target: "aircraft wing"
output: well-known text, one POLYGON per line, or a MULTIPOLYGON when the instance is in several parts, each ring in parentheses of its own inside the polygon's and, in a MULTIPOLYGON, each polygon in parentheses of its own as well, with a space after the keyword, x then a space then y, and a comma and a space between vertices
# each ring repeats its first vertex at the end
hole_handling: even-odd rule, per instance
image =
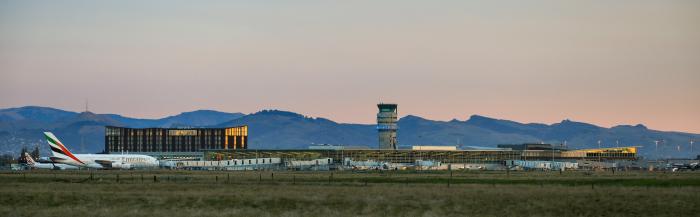
POLYGON ((131 168, 131 164, 125 163, 121 161, 102 160, 95 160, 95 162, 99 164, 101 166, 106 169, 129 169, 131 168))
POLYGON ((112 168, 113 163, 115 163, 114 161, 106 160, 96 160, 94 161, 103 167, 106 168, 112 168))

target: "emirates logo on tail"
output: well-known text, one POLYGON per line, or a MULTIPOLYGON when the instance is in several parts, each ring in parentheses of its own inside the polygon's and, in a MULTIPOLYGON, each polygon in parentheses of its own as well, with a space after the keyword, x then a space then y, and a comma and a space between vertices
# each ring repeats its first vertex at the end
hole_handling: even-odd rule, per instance
POLYGON ((69 151, 67 149, 51 132, 44 132, 46 138, 50 146, 52 153, 54 157, 62 157, 64 156, 82 164, 86 164, 76 157, 69 151))

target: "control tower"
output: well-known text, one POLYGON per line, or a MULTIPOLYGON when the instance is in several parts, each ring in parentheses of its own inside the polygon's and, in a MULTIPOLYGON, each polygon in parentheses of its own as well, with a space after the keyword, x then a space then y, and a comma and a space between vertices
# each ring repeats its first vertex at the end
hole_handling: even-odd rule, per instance
POLYGON ((379 110, 377 114, 377 126, 379 142, 379 149, 386 150, 397 150, 397 132, 398 128, 397 121, 398 114, 397 113, 397 104, 387 104, 381 103, 377 105, 379 110))

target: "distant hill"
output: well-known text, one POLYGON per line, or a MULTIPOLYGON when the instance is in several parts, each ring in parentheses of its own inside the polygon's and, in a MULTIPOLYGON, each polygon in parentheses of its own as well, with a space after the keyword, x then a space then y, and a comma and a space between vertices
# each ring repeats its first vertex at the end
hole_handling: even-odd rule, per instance
POLYGON ((581 149, 586 148, 597 148, 599 139, 602 147, 629 146, 644 146, 639 150, 643 156, 686 157, 694 157, 700 153, 700 149, 695 147, 693 153, 689 152, 689 141, 696 141, 700 140, 700 134, 673 132, 667 132, 651 130, 640 124, 635 126, 623 125, 607 128, 597 126, 585 123, 568 120, 549 125, 543 124, 526 124, 474 115, 465 121, 452 120, 448 122, 428 120, 413 116, 407 116, 399 120, 399 144, 403 141, 420 141, 420 144, 449 145, 458 144, 472 146, 495 146, 500 144, 540 143, 565 144, 569 148, 581 149), (662 141, 657 152, 654 145, 655 140, 662 141), (679 145, 681 151, 677 150, 679 145))
POLYGON ((210 110, 196 110, 198 111, 184 112, 180 114, 159 119, 136 119, 114 114, 107 114, 110 118, 119 122, 126 126, 138 128, 147 127, 184 127, 188 126, 193 127, 199 127, 215 125, 223 122, 228 121, 244 116, 242 113, 229 113, 210 110))
POLYGON ((0 109, 0 129, 4 130, 13 129, 40 128, 48 124, 52 124, 60 120, 75 116, 79 113, 45 107, 31 106, 26 107, 4 109, 0 109))
POLYGON ((218 127, 228 126, 249 125, 249 148, 299 149, 305 149, 309 145, 313 143, 319 144, 324 143, 335 144, 358 145, 371 145, 376 146, 376 133, 374 125, 348 124, 337 123, 327 119, 306 117, 302 115, 286 111, 266 110, 226 122, 218 125, 218 127))
MULTIPOLYGON (((158 119, 137 119, 114 114, 95 114, 87 112, 79 113, 44 107, 24 107, 20 108, 0 109, 0 152, 16 153, 24 146, 31 148, 38 145, 42 151, 48 151, 40 132, 47 130, 54 131, 69 147, 77 152, 100 152, 104 146, 104 125, 136 127, 222 127, 248 125, 250 148, 269 149, 300 149, 312 144, 326 143, 377 147, 377 135, 375 125, 369 124, 351 124, 339 123, 323 118, 314 118, 287 111, 267 110, 247 115, 207 110, 200 110, 158 119)), ((642 156, 685 157, 694 157, 700 153, 700 147, 695 147, 691 154, 688 146, 689 140, 700 141, 700 134, 658 131, 649 129, 643 125, 623 125, 607 128, 585 123, 568 120, 553 124, 523 123, 474 115, 467 120, 438 121, 425 119, 417 116, 409 115, 399 119, 399 145, 453 145, 493 147, 500 144, 541 143, 565 144, 570 148, 596 148, 600 139, 603 147, 626 146, 643 146, 640 150, 642 156), (657 151, 654 145, 654 140, 662 141, 657 151)))
POLYGON ((140 128, 147 127, 203 127, 217 124, 235 119, 243 116, 243 113, 230 113, 207 110, 199 110, 180 114, 159 119, 140 119, 111 114, 96 114, 88 112, 79 113, 44 107, 29 106, 18 108, 0 109, 0 153, 16 153, 24 146, 32 148, 39 145, 41 151, 49 151, 43 138, 42 131, 53 131, 71 149, 78 153, 90 153, 101 152, 104 147, 104 126, 110 125, 115 126, 124 126, 140 128))

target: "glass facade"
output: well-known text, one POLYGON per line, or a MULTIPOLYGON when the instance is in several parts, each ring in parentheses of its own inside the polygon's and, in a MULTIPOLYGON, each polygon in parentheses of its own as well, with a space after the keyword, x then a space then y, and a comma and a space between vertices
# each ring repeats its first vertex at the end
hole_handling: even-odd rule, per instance
POLYGON ((248 131, 247 126, 242 126, 227 128, 203 128, 185 129, 163 128, 130 128, 107 126, 105 133, 105 151, 108 153, 133 152, 199 152, 205 149, 246 149, 248 145, 248 131))

